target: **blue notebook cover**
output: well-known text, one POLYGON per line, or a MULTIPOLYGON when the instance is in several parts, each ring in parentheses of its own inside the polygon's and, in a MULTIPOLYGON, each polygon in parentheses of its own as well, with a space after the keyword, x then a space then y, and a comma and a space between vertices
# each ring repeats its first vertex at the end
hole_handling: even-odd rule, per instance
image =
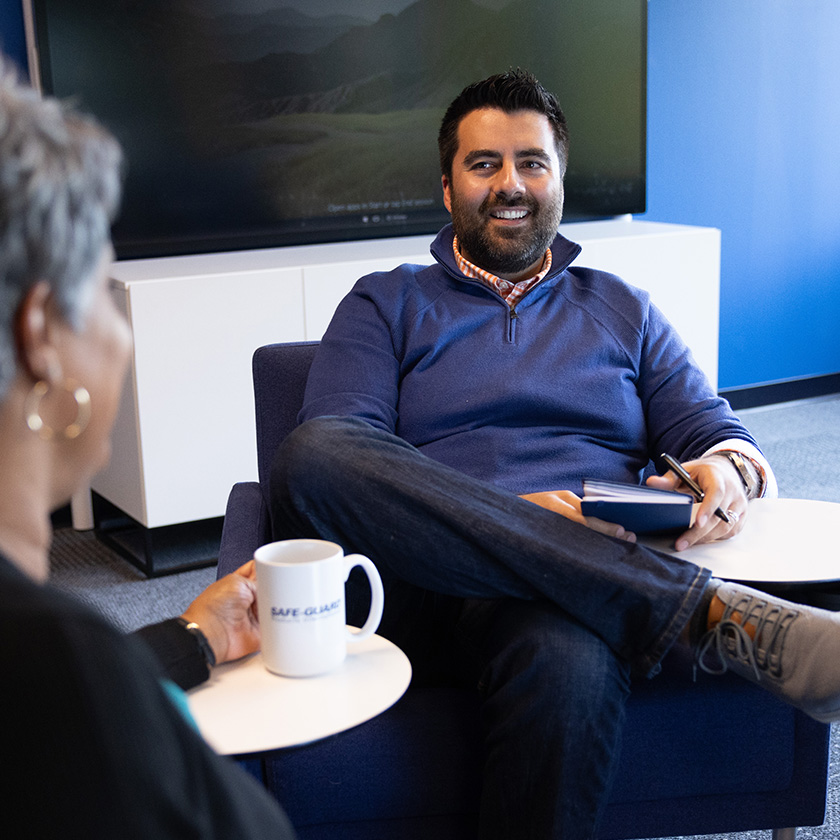
POLYGON ((682 532, 688 529, 693 521, 694 499, 686 494, 627 484, 591 479, 584 480, 584 494, 581 504, 582 514, 621 525, 627 530, 640 535, 663 535, 682 532))

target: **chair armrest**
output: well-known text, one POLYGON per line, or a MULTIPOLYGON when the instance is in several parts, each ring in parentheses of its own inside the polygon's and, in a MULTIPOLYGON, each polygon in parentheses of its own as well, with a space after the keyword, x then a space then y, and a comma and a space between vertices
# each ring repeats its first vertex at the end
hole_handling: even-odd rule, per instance
POLYGON ((221 577, 233 571, 252 558, 255 550, 271 540, 271 534, 269 517, 260 486, 257 482, 242 482, 234 485, 229 496, 223 525, 217 571, 217 577, 221 577))

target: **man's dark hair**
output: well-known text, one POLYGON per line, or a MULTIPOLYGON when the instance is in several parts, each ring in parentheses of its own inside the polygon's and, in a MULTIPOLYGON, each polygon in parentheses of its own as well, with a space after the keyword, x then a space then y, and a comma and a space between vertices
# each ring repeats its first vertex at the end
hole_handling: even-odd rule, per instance
POLYGON ((449 106, 443 118, 438 137, 441 173, 451 178, 453 161, 457 150, 458 140, 457 131, 461 120, 469 113, 484 108, 495 108, 508 113, 524 110, 532 110, 546 116, 553 130, 557 152, 564 174, 567 165, 569 140, 565 118, 556 98, 531 73, 518 69, 495 75, 466 87, 449 106))

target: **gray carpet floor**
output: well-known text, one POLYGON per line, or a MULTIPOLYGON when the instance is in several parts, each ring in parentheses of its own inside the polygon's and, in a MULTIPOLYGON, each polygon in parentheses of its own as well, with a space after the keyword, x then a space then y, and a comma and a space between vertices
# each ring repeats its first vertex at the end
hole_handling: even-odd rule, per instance
POLYGON ((779 483, 779 495, 784 498, 798 498, 840 502, 840 395, 819 399, 744 410, 738 412, 747 427, 751 430, 773 467, 779 483))
MULTIPOLYGON (((215 568, 207 568, 150 580, 100 542, 92 532, 76 532, 69 528, 56 530, 51 559, 52 582, 73 593, 99 611, 123 630, 130 631, 144 624, 179 614, 199 592, 215 578, 215 568)), ((831 397, 744 410, 738 413, 755 435, 774 468, 782 497, 840 502, 840 394, 831 397)), ((840 829, 840 727, 840 723, 832 728, 831 772, 826 822, 819 828, 799 828, 797 840, 839 840, 840 829)), ((755 831, 721 835, 704 835, 705 840, 768 840, 770 831, 755 831)))

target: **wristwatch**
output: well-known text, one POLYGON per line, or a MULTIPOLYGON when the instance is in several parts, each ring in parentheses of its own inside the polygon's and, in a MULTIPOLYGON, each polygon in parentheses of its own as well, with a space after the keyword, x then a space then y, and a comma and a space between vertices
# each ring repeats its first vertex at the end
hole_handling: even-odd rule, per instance
POLYGON ((216 658, 211 646, 206 636, 197 623, 188 621, 182 617, 178 617, 177 621, 185 630, 193 636, 196 641, 198 648, 204 659, 208 667, 213 667, 216 663, 216 658))
POLYGON ((760 498, 763 493, 765 484, 764 472, 760 465, 752 459, 735 450, 718 450, 709 454, 723 456, 734 466, 742 482, 748 500, 760 498), (753 468, 749 468, 748 464, 753 468))

